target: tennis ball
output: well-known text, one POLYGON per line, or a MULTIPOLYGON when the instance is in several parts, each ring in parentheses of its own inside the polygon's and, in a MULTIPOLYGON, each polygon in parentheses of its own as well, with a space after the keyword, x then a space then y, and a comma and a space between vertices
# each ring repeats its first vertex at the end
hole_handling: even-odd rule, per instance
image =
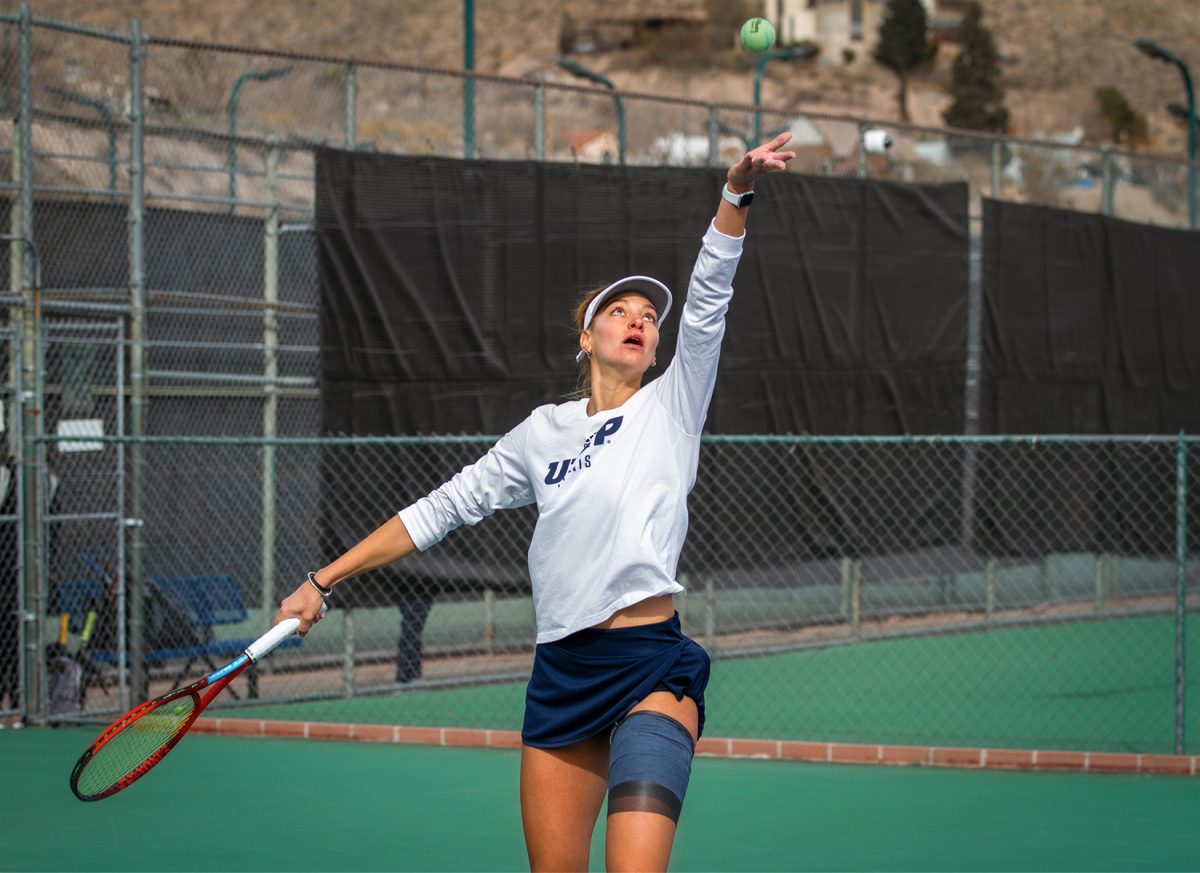
POLYGON ((776 34, 773 26, 767 19, 757 17, 747 20, 743 25, 740 32, 741 43, 746 50, 752 52, 765 52, 773 46, 776 34))

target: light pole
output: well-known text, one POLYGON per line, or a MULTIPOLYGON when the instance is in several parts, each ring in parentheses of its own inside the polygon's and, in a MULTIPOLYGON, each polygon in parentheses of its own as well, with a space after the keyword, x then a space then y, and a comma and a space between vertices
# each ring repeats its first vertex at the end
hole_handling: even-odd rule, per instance
POLYGON ((228 124, 228 156, 227 160, 229 180, 228 185, 229 211, 232 215, 235 211, 237 159, 236 137, 237 133, 236 112, 242 86, 246 80, 265 81, 281 77, 291 72, 291 66, 261 71, 249 71, 238 76, 231 91, 227 106, 228 124))
MULTIPOLYGON (((1191 129, 1191 135, 1193 139, 1200 138, 1200 108, 1194 112, 1189 114, 1188 109, 1182 104, 1173 101, 1167 104, 1167 111, 1173 116, 1183 121, 1191 129)), ((1197 193, 1193 183, 1193 192, 1194 196, 1200 196, 1200 193, 1197 193)), ((1189 168, 1190 172, 1195 173, 1194 168, 1189 168)))
POLYGON ((753 140, 750 144, 750 148, 754 148, 761 144, 762 128, 760 105, 762 80, 765 66, 769 61, 786 59, 795 62, 802 62, 811 58, 818 53, 818 49, 811 45, 799 45, 791 48, 765 52, 761 56, 757 62, 755 71, 753 91, 753 101, 755 109, 754 117, 753 140))
MULTIPOLYGON (((1177 102, 1172 102, 1167 104, 1167 110, 1173 116, 1186 122, 1190 121, 1187 109, 1181 104, 1177 102)), ((1200 112, 1197 112, 1198 117, 1191 123, 1195 124, 1200 123, 1200 112)))
POLYGON ((1200 211, 1198 201, 1196 164, 1197 156, 1197 126, 1198 122, 1194 89, 1189 67, 1181 58, 1163 47, 1154 40, 1147 38, 1133 39, 1133 44, 1150 58, 1173 64, 1178 68, 1183 79, 1187 100, 1186 108, 1188 145, 1188 183, 1189 227, 1194 230, 1200 227, 1200 211))
POLYGON ((735 136, 743 141, 746 146, 747 151, 753 149, 756 145, 751 143, 750 136, 745 130, 733 127, 723 122, 718 121, 717 126, 718 132, 728 135, 735 136))
POLYGON ((610 89, 614 103, 618 127, 619 165, 625 166, 626 136, 625 119, 622 100, 613 82, 572 59, 561 56, 556 59, 556 64, 574 75, 590 80, 610 89))
POLYGON ((475 43, 474 0, 463 0, 463 28, 464 32, 463 51, 463 67, 468 75, 463 80, 463 125, 464 159, 474 158, 475 146, 475 82, 471 74, 475 68, 475 43))

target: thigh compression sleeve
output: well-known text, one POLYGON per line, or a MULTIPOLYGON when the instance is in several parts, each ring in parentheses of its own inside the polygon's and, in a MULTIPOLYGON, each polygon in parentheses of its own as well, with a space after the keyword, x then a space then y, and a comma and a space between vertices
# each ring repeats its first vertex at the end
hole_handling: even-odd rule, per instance
POLYGON ((653 711, 641 710, 628 715, 614 730, 611 739, 608 815, 620 812, 642 811, 657 813, 678 821, 689 780, 694 747, 691 735, 684 726, 671 717, 653 711))

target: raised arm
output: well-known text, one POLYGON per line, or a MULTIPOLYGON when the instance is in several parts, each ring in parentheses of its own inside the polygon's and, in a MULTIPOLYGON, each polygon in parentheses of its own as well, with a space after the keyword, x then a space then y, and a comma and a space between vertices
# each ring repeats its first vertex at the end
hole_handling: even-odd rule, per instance
MULTIPOLYGON (((740 259, 749 204, 738 207, 723 195, 714 219, 705 235, 690 281, 686 300, 679 318, 679 330, 674 359, 663 375, 654 383, 657 396, 687 433, 695 435, 701 432, 715 383, 726 313, 733 294, 732 282, 740 259)), ((795 153, 779 150, 791 137, 785 133, 745 155, 727 171, 727 187, 733 196, 751 191, 758 176, 784 169, 795 153)))

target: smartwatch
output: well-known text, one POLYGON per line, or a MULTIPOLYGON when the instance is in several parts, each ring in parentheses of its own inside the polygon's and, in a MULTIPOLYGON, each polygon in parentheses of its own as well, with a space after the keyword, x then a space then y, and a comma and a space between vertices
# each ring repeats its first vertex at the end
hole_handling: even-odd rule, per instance
POLYGON ((753 200, 754 194, 753 190, 747 191, 739 194, 732 192, 726 183, 722 188, 721 195, 723 199, 740 209, 749 206, 753 200))

